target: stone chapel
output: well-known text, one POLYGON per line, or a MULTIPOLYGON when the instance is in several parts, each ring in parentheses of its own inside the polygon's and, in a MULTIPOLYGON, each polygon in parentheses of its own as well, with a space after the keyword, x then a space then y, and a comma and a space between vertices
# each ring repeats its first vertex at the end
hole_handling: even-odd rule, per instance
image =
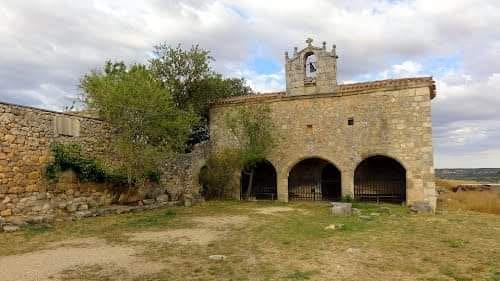
MULTIPOLYGON (((347 197, 369 201, 406 203, 407 205, 424 204, 434 209, 436 204, 433 161, 431 109, 431 100, 436 96, 435 83, 432 77, 403 78, 347 84, 337 84, 337 56, 335 44, 329 49, 324 41, 320 47, 312 45, 313 41, 308 39, 302 51, 295 47, 292 56, 285 52, 286 91, 225 99, 213 104, 210 109, 211 148, 216 151, 234 145, 224 120, 226 113, 238 107, 264 103, 269 106, 279 143, 264 161, 255 168, 253 198, 285 201, 298 200, 336 200, 347 197)), ((239 177, 239 187, 234 190, 235 197, 245 200, 247 177, 243 172, 239 177)))

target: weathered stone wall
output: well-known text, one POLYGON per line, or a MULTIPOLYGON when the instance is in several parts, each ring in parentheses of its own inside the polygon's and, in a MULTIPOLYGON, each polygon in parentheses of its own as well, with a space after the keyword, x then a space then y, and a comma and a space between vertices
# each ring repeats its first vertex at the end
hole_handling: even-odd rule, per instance
POLYGON ((88 183, 80 183, 71 172, 61 174, 57 183, 46 180, 44 176, 44 170, 51 157, 50 145, 55 142, 80 144, 87 153, 98 157, 106 155, 108 140, 112 137, 110 127, 98 119, 4 103, 0 103, 0 227, 3 221, 16 222, 23 220, 32 220, 39 221, 61 216, 78 216, 98 213, 98 208, 110 205, 113 200, 124 204, 152 204, 186 199, 199 201, 197 177, 192 171, 198 171, 206 152, 204 146, 200 146, 192 153, 179 156, 169 160, 162 176, 160 185, 149 185, 143 189, 120 194, 111 193, 109 187, 104 184, 88 183))
POLYGON ((333 93, 337 83, 336 79, 337 65, 337 57, 334 45, 331 51, 326 51, 326 43, 323 48, 315 47, 311 45, 297 53, 296 53, 290 58, 286 55, 286 62, 285 69, 287 93, 290 95, 307 95, 325 93, 333 93), (317 59, 316 63, 317 71, 314 79, 306 79, 305 64, 306 55, 314 54, 317 59))
POLYGON ((73 142, 81 144, 85 151, 95 156, 104 153, 105 145, 96 136, 101 136, 105 139, 109 138, 109 130, 102 121, 92 118, 87 118, 74 115, 3 103, 0 103, 0 216, 5 218, 10 216, 25 215, 35 216, 45 214, 57 213, 57 210, 72 212, 100 205, 109 203, 111 197, 101 187, 89 184, 80 185, 76 184, 73 179, 69 181, 63 177, 59 183, 51 183, 44 178, 44 169, 50 158, 50 144, 54 142, 69 143, 73 142))
POLYGON ((284 201, 288 201, 288 178, 291 168, 301 160, 317 156, 332 163, 341 171, 342 183, 342 195, 354 195, 354 172, 359 163, 370 156, 381 155, 393 158, 403 165, 406 170, 406 195, 407 203, 426 202, 434 207, 436 202, 433 173, 433 163, 431 125, 431 99, 434 95, 433 81, 429 78, 414 78, 345 85, 338 85, 335 93, 325 94, 294 96, 281 93, 273 95, 264 95, 258 97, 231 99, 213 105, 210 112, 210 126, 212 146, 215 151, 225 147, 237 145, 232 138, 224 121, 225 114, 237 107, 260 103, 269 105, 272 111, 272 116, 276 129, 275 133, 279 143, 267 159, 276 167, 278 182, 278 199, 284 201), (348 126, 348 118, 353 118, 354 126, 348 126))
POLYGON ((196 145, 191 153, 178 155, 168 161, 163 169, 163 175, 161 179, 161 185, 172 200, 178 200, 183 201, 187 199, 196 201, 201 199, 200 195, 199 172, 204 165, 209 153, 209 142, 196 145))

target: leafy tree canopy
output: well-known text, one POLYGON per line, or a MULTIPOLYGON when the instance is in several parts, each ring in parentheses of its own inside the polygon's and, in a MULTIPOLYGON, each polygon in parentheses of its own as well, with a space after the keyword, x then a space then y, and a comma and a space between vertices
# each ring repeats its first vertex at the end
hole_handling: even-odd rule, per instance
POLYGON ((128 67, 122 62, 113 63, 108 61, 105 65, 103 71, 93 71, 83 77, 80 85, 84 93, 84 100, 88 107, 96 111, 100 117, 107 121, 113 130, 112 146, 130 179, 143 177, 150 171, 155 169, 165 154, 183 151, 187 139, 191 132, 192 128, 198 121, 196 114, 190 107, 180 109, 175 104, 174 96, 170 92, 145 65, 136 64, 128 67))
POLYGON ((172 94, 174 104, 183 111, 191 107, 199 117, 199 121, 193 129, 193 133, 190 139, 190 144, 194 144, 202 141, 208 139, 208 114, 209 104, 219 99, 235 96, 249 95, 253 93, 250 87, 247 86, 244 79, 236 78, 223 78, 221 74, 216 73, 212 68, 211 63, 214 59, 207 50, 203 49, 196 45, 187 50, 183 49, 180 45, 173 47, 165 43, 154 46, 154 56, 149 62, 152 70, 155 75, 172 94))

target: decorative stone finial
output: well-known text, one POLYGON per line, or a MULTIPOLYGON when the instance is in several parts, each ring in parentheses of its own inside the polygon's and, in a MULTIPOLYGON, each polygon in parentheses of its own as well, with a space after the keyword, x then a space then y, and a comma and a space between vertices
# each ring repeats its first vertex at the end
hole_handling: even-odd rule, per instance
POLYGON ((311 38, 307 38, 307 40, 305 41, 308 45, 310 48, 312 45, 313 39, 311 38))
POLYGON ((289 55, 287 50, 285 53, 285 59, 288 60, 289 60, 289 55))
POLYGON ((326 41, 324 41, 322 42, 323 50, 326 50, 326 41))
POLYGON ((336 54, 336 46, 334 43, 332 46, 332 55, 333 57, 338 58, 338 56, 336 54))
POLYGON ((294 47, 294 56, 297 56, 298 51, 298 47, 294 47))

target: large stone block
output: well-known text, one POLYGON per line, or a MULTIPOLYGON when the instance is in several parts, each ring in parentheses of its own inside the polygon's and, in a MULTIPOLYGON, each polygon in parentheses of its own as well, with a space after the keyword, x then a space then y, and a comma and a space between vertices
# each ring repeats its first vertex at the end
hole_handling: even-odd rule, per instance
POLYGON ((335 216, 348 216, 352 214, 352 203, 336 202, 332 202, 331 205, 331 214, 335 216))

